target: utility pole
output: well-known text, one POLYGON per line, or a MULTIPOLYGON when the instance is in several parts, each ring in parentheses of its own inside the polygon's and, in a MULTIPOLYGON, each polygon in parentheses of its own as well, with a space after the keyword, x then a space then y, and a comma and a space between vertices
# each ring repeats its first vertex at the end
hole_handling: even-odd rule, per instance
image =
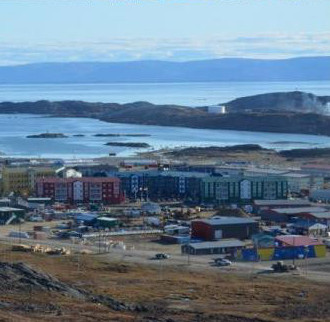
POLYGON ((187 254, 187 262, 189 266, 190 264, 190 242, 188 245, 187 251, 188 249, 187 254))
POLYGON ((295 237, 293 234, 293 263, 292 263, 294 267, 295 265, 295 237))
POLYGON ((19 244, 21 244, 21 218, 19 218, 19 244))
POLYGON ((101 236, 100 227, 99 229, 99 235, 98 248, 98 252, 100 255, 101 251, 101 236))

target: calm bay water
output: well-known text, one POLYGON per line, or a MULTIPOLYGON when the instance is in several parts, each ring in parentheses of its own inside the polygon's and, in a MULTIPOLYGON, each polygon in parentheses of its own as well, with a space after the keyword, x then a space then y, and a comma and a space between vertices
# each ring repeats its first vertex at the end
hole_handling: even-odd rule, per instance
MULTIPOLYGON (((112 141, 129 142, 146 142, 155 149, 170 147, 197 146, 206 146, 213 145, 220 146, 240 144, 259 144, 265 147, 280 149, 320 147, 330 146, 330 138, 322 136, 234 131, 218 130, 206 130, 125 124, 113 124, 91 119, 73 118, 55 118, 32 115, 0 115, 0 151, 10 156, 70 158, 75 157, 97 157, 104 156, 111 152, 121 155, 133 155, 137 149, 104 146, 106 142, 112 141), (43 133, 44 132, 66 133, 70 138, 58 139, 27 139, 26 135, 43 133), (151 136, 145 137, 94 137, 96 133, 147 134, 151 136), (78 134, 84 134, 84 137, 73 137, 78 134)), ((108 102, 125 103, 137 101, 147 101, 158 104, 178 104, 190 106, 198 106, 222 103, 239 97, 271 92, 300 90, 309 92, 319 95, 330 95, 330 82, 235 82, 231 83, 195 83, 161 84, 74 84, 20 85, 0 85, 0 101, 69 100, 81 100, 93 102, 108 102)))
POLYGON ((170 147, 199 146, 208 146, 212 145, 219 146, 254 143, 266 147, 278 149, 325 147, 330 146, 330 137, 294 134, 287 134, 252 132, 220 130, 205 130, 174 127, 166 127, 108 123, 92 119, 74 118, 58 118, 30 115, 0 115, 0 151, 9 156, 26 157, 44 157, 69 159, 75 158, 107 156, 110 151, 122 156, 132 155, 137 151, 145 151, 149 149, 138 149, 105 146, 105 142, 146 142, 155 149, 170 147), (69 136, 68 138, 50 139, 40 139, 26 138, 27 135, 44 133, 45 132, 56 133, 60 132, 69 136), (151 135, 146 137, 94 137, 98 133, 141 134, 151 135), (78 134, 83 134, 83 137, 74 137, 78 134))
POLYGON ((0 85, 0 101, 25 101, 48 100, 82 100, 92 102, 103 102, 126 103, 137 101, 147 101, 157 104, 177 104, 191 106, 200 106, 213 104, 224 103, 239 97, 271 92, 292 91, 299 90, 313 93, 319 95, 330 95, 330 81, 317 82, 229 82, 207 83, 176 83, 154 84, 56 84, 34 85, 0 85))

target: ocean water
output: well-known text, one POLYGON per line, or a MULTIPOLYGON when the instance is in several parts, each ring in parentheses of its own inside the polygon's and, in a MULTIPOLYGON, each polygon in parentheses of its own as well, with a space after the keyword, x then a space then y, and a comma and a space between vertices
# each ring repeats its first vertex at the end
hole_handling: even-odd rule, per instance
MULTIPOLYGON (((0 151, 9 156, 69 158, 96 157, 104 156, 112 152, 122 155, 133 155, 138 151, 143 151, 147 149, 138 149, 104 146, 106 142, 114 141, 127 142, 146 142, 154 149, 169 147, 208 146, 213 145, 220 146, 240 144, 259 144, 265 147, 281 149, 330 146, 330 137, 293 134, 268 133, 219 130, 209 130, 124 124, 113 124, 91 119, 73 118, 56 118, 32 115, 0 115, 0 151), (67 134, 70 138, 58 139, 27 139, 26 135, 43 133, 45 132, 58 132, 67 134), (94 137, 96 133, 143 134, 148 134, 148 137, 94 137), (84 134, 84 137, 73 137, 78 134, 84 134)), ((137 101, 147 101, 157 104, 177 104, 191 106, 199 106, 222 103, 239 97, 270 92, 301 90, 320 95, 330 95, 330 81, 323 82, 264 82, 198 83, 144 84, 56 84, 34 85, 0 85, 0 101, 73 100, 82 100, 92 102, 108 102, 125 103, 137 101)))
POLYGON ((187 128, 138 125, 128 124, 115 124, 87 118, 59 118, 22 114, 14 114, 10 115, 0 114, 0 151, 8 156, 25 157, 41 157, 70 159, 75 158, 89 158, 107 156, 110 152, 122 156, 132 156, 138 151, 145 151, 154 149, 195 146, 224 146, 240 144, 259 144, 264 147, 278 149, 321 147, 330 147, 330 137, 295 134, 269 133, 238 131, 191 129, 187 128), (145 142, 151 145, 151 149, 135 149, 123 147, 114 147, 106 146, 105 142, 145 142), (65 133, 69 138, 47 139, 39 139, 27 138, 26 135, 45 133, 65 133), (99 133, 132 134, 145 134, 150 135, 145 137, 98 137, 94 135, 99 133), (73 135, 84 134, 80 138, 73 135))
POLYGON ((149 84, 76 84, 12 85, 0 85, 0 101, 25 101, 48 100, 82 100, 92 102, 105 102, 126 103, 138 101, 147 101, 157 104, 176 104, 190 106, 202 106, 214 104, 224 103, 239 97, 271 92, 293 91, 297 90, 304 91, 320 95, 330 95, 330 81, 314 81, 312 82, 227 82, 205 83, 165 83, 159 84, 155 83, 149 84))

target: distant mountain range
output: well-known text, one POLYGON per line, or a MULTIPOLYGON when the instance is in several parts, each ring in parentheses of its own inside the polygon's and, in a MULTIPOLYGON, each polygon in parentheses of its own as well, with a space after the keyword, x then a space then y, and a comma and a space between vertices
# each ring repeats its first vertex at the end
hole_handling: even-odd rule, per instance
POLYGON ((0 66, 0 84, 22 84, 63 83, 146 83, 169 82, 216 82, 225 81, 229 82, 238 81, 319 81, 330 80, 330 57, 307 57, 275 60, 232 58, 183 62, 149 61, 115 62, 97 62, 41 63, 13 66, 0 66))

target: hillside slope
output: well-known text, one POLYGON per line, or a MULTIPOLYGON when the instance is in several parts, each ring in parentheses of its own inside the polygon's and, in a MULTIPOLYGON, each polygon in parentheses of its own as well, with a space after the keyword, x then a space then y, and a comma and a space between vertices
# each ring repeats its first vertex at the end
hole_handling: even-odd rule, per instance
POLYGON ((302 113, 307 113, 330 114, 330 96, 317 96, 313 94, 297 91, 292 92, 287 92, 269 93, 245 97, 236 99, 225 104, 228 111, 233 112, 258 111, 259 112, 275 111, 280 112, 284 111, 302 113))

